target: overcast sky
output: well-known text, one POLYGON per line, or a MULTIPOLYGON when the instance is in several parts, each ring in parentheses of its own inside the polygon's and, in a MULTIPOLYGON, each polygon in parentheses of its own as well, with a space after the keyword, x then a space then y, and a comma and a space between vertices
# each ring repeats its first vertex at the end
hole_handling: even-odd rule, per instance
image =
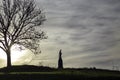
MULTIPOLYGON (((40 65, 39 64, 50 66, 53 67, 57 67, 58 53, 60 49, 62 49, 64 65, 64 67, 92 67, 103 68, 112 69, 112 66, 115 65, 120 66, 120 15, 120 0, 36 0, 37 4, 45 13, 47 21, 45 22, 43 26, 43 30, 47 33, 48 39, 43 41, 41 41, 41 47, 42 53, 39 55, 35 56, 31 63, 28 64, 40 65)), ((22 58, 22 59, 27 57, 29 56, 27 56, 22 58)))
POLYGON ((43 26, 45 31, 47 32, 48 38, 47 40, 41 42, 42 44, 41 43, 42 54, 41 54, 35 58, 39 60, 34 60, 33 63, 39 64, 37 63, 41 61, 44 65, 54 66, 57 67, 57 61, 59 49, 62 49, 64 65, 66 67, 90 67, 107 68, 112 69, 112 66, 115 65, 120 66, 120 62, 119 64, 120 58, 120 8, 120 0, 37 0, 37 4, 42 8, 45 13, 47 20, 43 26))

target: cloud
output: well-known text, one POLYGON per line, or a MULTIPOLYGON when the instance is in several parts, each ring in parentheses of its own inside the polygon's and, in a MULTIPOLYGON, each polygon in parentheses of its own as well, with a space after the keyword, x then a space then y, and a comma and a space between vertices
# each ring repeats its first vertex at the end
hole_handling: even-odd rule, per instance
MULTIPOLYGON (((42 8, 45 13, 47 20, 43 26, 45 27, 43 29, 47 32, 48 38, 49 39, 41 41, 41 46, 42 52, 41 56, 36 57, 40 59, 41 60, 35 60, 30 64, 38 64, 42 60, 45 65, 49 64, 51 66, 55 66, 57 65, 58 51, 63 48, 63 55, 65 66, 72 67, 79 67, 86 66, 97 65, 104 68, 106 63, 108 62, 119 58, 119 49, 116 47, 119 47, 120 41, 120 36, 119 38, 120 30, 120 4, 120 0, 36 0, 38 5, 42 8)), ((26 60, 27 56, 24 56, 20 61, 26 60)), ((25 63, 27 62, 22 62, 25 63)))

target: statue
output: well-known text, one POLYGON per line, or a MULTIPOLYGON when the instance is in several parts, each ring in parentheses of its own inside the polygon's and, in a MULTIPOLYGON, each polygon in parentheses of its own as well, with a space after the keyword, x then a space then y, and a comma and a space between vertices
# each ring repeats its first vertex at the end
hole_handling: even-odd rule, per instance
POLYGON ((63 69, 63 65, 62 54, 62 50, 60 50, 59 53, 58 65, 58 69, 63 69))

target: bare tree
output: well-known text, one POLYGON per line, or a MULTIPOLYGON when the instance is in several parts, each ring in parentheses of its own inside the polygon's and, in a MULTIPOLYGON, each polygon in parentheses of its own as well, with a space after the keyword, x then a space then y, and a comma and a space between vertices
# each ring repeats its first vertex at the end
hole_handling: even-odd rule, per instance
POLYGON ((11 48, 12 46, 17 44, 23 48, 27 48, 35 53, 39 53, 38 50, 39 44, 38 42, 43 39, 46 39, 45 33, 44 32, 40 30, 38 31, 39 28, 41 24, 45 21, 45 17, 43 13, 42 14, 41 9, 37 8, 37 7, 34 0, 2 0, 2 2, 0 8, 0 48, 6 53, 7 57, 7 67, 11 67, 11 48))

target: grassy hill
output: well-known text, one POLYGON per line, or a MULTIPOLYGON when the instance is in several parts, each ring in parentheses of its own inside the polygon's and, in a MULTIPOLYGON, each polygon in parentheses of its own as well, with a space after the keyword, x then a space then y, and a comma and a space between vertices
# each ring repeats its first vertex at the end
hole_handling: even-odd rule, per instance
POLYGON ((17 80, 15 79, 20 80, 119 80, 120 78, 120 72, 118 71, 105 70, 101 69, 97 69, 93 68, 94 69, 83 68, 85 69, 81 68, 77 68, 79 69, 73 68, 68 68, 60 70, 58 69, 48 67, 38 66, 40 67, 36 66, 15 66, 11 67, 11 69, 4 68, 0 69, 0 80, 9 80, 7 79, 13 80, 17 80), (9 69, 9 73, 8 71, 9 69))

